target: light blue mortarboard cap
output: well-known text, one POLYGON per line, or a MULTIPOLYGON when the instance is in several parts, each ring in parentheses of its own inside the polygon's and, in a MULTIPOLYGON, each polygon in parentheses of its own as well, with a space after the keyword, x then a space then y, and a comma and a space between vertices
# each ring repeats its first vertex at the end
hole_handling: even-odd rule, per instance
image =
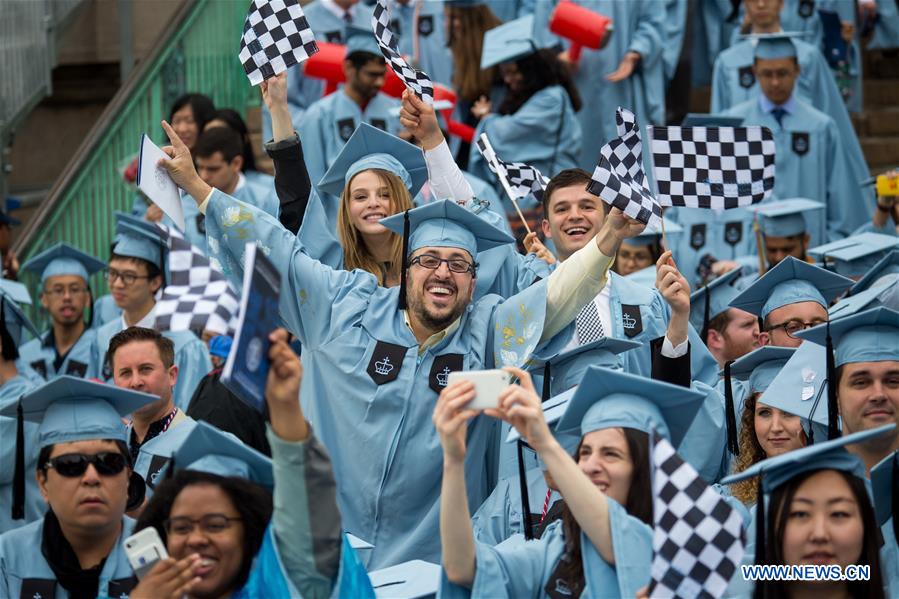
POLYGON ((534 15, 529 15, 510 21, 485 32, 482 49, 480 68, 486 69, 501 63, 510 62, 534 53, 539 49, 534 33, 534 15))
POLYGON ((691 389, 622 372, 596 367, 590 367, 577 387, 556 427, 558 433, 579 432, 581 436, 593 431, 613 427, 626 427, 642 431, 648 434, 654 429, 661 435, 669 439, 675 448, 680 444, 705 398, 705 394, 691 389))
POLYGON ((34 337, 38 337, 40 333, 24 312, 20 309, 19 304, 32 304, 31 299, 27 289, 24 285, 18 282, 0 278, 0 298, 4 320, 3 324, 10 335, 17 348, 23 340, 23 329, 27 329, 34 337))
POLYGON ((797 50, 792 38, 795 35, 788 32, 775 33, 753 36, 751 37, 756 41, 754 55, 754 59, 779 59, 784 58, 797 57, 797 50))
POLYGON ((366 123, 361 123, 342 149, 317 185, 320 193, 339 197, 347 183, 359 172, 371 169, 385 170, 398 176, 409 190, 412 196, 416 195, 428 177, 427 166, 421 149, 397 137, 366 123))
POLYGON ((827 381, 825 351, 823 347, 809 343, 804 343, 796 349, 793 354, 769 383, 758 401, 766 405, 821 425, 826 428, 828 424, 827 389, 827 381))
POLYGON ((690 299, 690 322, 697 331, 704 331, 709 321, 710 321, 730 308, 730 303, 741 293, 736 285, 741 275, 741 269, 737 268, 718 277, 692 293, 690 299))
POLYGON ((116 242, 113 253, 120 256, 141 259, 158 266, 161 270, 165 267, 164 260, 166 245, 162 230, 153 224, 117 211, 116 242))
POLYGON ((273 468, 271 460, 263 454, 241 442, 237 437, 224 432, 205 422, 199 421, 173 454, 174 470, 191 470, 205 472, 225 477, 237 477, 251 481, 270 489, 274 488, 273 468))
POLYGON ((440 565, 420 560, 413 560, 369 572, 368 576, 374 589, 379 589, 375 596, 388 597, 399 599, 423 599, 436 596, 441 585, 441 574, 442 570, 440 565))
MULTIPOLYGON (((660 242, 662 237, 662 229, 660 224, 659 226, 651 229, 647 226, 641 233, 634 237, 626 239, 624 243, 637 246, 644 246, 660 242)), ((684 230, 679 224, 664 218, 664 226, 666 235, 679 234, 684 230)))
POLYGON ((381 52, 379 46, 371 28, 364 28, 353 25, 347 25, 345 28, 345 34, 346 56, 359 51, 371 53, 377 56, 381 56, 381 52))
POLYGON ((859 458, 846 450, 846 446, 868 440, 895 429, 895 423, 873 429, 867 430, 797 449, 778 456, 760 461, 743 471, 724 478, 721 484, 730 484, 761 475, 763 491, 768 494, 789 481, 794 477, 805 472, 817 470, 838 470, 848 473, 863 481, 867 480, 865 466, 859 458))
POLYGON ((899 518, 899 514, 894 513, 894 497, 899 491, 896 490, 899 485, 899 451, 895 451, 871 468, 871 483, 875 509, 878 525, 882 526, 891 518, 899 518))
POLYGON ((22 265, 22 269, 39 274, 43 285, 50 276, 69 275, 78 276, 87 281, 91 275, 103 269, 107 265, 100 260, 70 245, 63 243, 59 243, 35 256, 22 265))
POLYGON ((160 398, 153 395, 91 381, 68 375, 62 375, 22 396, 18 402, 9 403, 0 411, 0 415, 16 417, 17 405, 21 404, 24 420, 39 423, 38 441, 41 448, 58 443, 100 439, 128 441, 127 430, 122 421, 123 417, 160 398))
POLYGON ((878 307, 847 317, 798 332, 797 336, 825 347, 828 325, 834 349, 834 366, 839 367, 848 363, 891 361, 899 361, 899 312, 883 307, 878 307))
POLYGON ((884 257, 891 250, 899 246, 899 237, 869 232, 866 232, 809 249, 808 254, 821 262, 828 268, 832 268, 840 274, 850 277, 861 277, 884 257))
POLYGON ((621 368, 619 354, 641 347, 641 343, 606 336, 599 340, 548 356, 539 354, 533 356, 532 362, 528 364, 528 369, 536 373, 549 374, 550 379, 549 387, 544 379, 544 395, 554 396, 577 385, 581 380, 588 367, 593 366, 600 366, 606 368, 621 368))
POLYGON ((473 7, 486 5, 486 0, 444 0, 444 5, 454 7, 473 7))
MULTIPOLYGON (((447 199, 427 204, 408 211, 410 232, 408 250, 410 254, 414 251, 423 247, 447 247, 463 249, 474 258, 481 251, 515 242, 510 235, 453 201, 447 199)), ((403 234, 405 212, 380 220, 381 225, 399 234, 403 234)))
POLYGON ((880 286, 867 289, 857 294, 846 297, 840 300, 829 309, 829 319, 832 321, 854 315, 863 311, 883 305, 893 308, 887 302, 883 301, 897 285, 898 281, 890 285, 880 286))
POLYGON ((772 310, 791 304, 803 302, 816 302, 826 309, 830 301, 847 289, 852 283, 851 279, 809 264, 790 256, 784 259, 732 300, 730 305, 760 316, 764 320, 772 310))
POLYGON ((808 225, 804 214, 825 208, 823 203, 804 198, 793 198, 759 205, 755 210, 759 216, 759 225, 763 234, 772 237, 790 237, 805 234, 808 230, 808 225))
POLYGON ((892 249, 870 268, 852 287, 850 291, 851 296, 867 290, 872 287, 889 284, 899 279, 899 249, 892 249))
POLYGON ((750 392, 764 392, 794 353, 796 348, 768 346, 762 346, 734 361, 731 366, 731 377, 738 380, 747 381, 750 392))

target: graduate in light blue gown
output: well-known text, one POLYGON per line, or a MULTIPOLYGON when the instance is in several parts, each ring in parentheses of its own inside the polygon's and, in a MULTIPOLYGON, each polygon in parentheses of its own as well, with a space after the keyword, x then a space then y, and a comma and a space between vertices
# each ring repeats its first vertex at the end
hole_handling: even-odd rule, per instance
POLYGON ((439 597, 553 597, 559 594, 585 597, 632 596, 649 582, 649 565, 652 559, 652 494, 649 469, 649 434, 654 430, 678 446, 703 400, 703 395, 689 389, 597 367, 590 367, 571 398, 554 431, 580 435, 576 463, 550 432, 528 374, 515 370, 522 383, 500 394, 501 409, 488 412, 514 423, 527 441, 541 456, 567 504, 561 522, 552 523, 538 540, 526 541, 516 536, 495 547, 473 541, 470 530, 459 522, 467 516, 461 459, 465 452, 463 423, 473 415, 464 405, 474 396, 473 388, 464 383, 447 389, 439 400, 434 419, 444 446, 444 476, 441 500, 441 536, 443 547, 443 575, 439 597), (572 563, 572 555, 580 555, 580 563, 572 563))
POLYGON ((394 111, 400 102, 381 93, 387 66, 369 25, 365 28, 347 27, 346 57, 344 61, 345 85, 333 93, 311 104, 296 129, 305 147, 316 149, 303 154, 311 181, 318 183, 334 163, 339 153, 362 122, 392 134, 399 133, 400 125, 394 111))
POLYGON ((93 308, 93 321, 92 328, 97 329, 108 322, 120 318, 123 310, 116 304, 112 294, 106 294, 96 299, 94 303, 93 308))
MULTIPOLYGON (((614 30, 606 46, 598 50, 584 49, 573 78, 585 108, 578 112, 577 119, 584 134, 577 165, 592 172, 599 157, 601 146, 617 136, 615 113, 617 107, 626 107, 636 115, 637 121, 645 125, 665 124, 665 79, 663 53, 668 40, 665 27, 666 13, 664 4, 656 0, 640 0, 625 2, 614 0, 576 0, 578 5, 611 18, 614 23, 614 30), (614 73, 613 81, 608 79, 614 73)), ((541 48, 561 42, 567 48, 568 42, 552 35, 548 30, 549 17, 558 0, 537 2, 534 16, 542 31, 538 38, 541 48)), ((549 176, 557 172, 540 169, 549 176)))
POLYGON ((743 117, 743 125, 760 125, 772 130, 776 145, 776 164, 775 195, 783 198, 804 197, 825 203, 828 241, 848 236, 861 225, 870 221, 874 205, 855 179, 854 170, 845 150, 835 123, 831 118, 796 96, 793 82, 798 72, 795 46, 788 38, 760 39, 756 47, 754 68, 761 90, 757 97, 737 105, 726 111, 727 115, 743 117), (781 72, 785 76, 773 78, 774 72, 781 72))
MULTIPOLYGON (((314 0, 303 7, 304 14, 317 41, 346 45, 347 37, 345 30, 348 25, 371 31, 372 7, 358 0, 343 0, 331 2, 327 0, 314 0)), ((322 98, 325 90, 325 81, 305 76, 302 63, 288 71, 288 101, 294 129, 298 130, 308 108, 314 103, 322 98)), ((263 102, 262 109, 263 144, 272 138, 271 117, 267 107, 263 102)))
POLYGON ((874 28, 873 38, 865 45, 866 49, 894 49, 899 47, 899 6, 894 2, 887 0, 876 0, 875 4, 877 13, 874 28))
POLYGON ((854 279, 858 279, 864 275, 883 258, 899 246, 899 237, 886 235, 870 232, 865 232, 826 244, 809 248, 808 253, 826 268, 830 270, 854 279))
MULTIPOLYGON (((799 449, 759 462, 752 467, 723 481, 726 485, 758 476, 758 494, 762 503, 756 507, 754 529, 755 541, 744 556, 744 564, 799 565, 812 562, 801 557, 818 550, 830 554, 823 563, 837 565, 860 564, 870 566, 870 579, 857 582, 791 582, 790 587, 798 592, 811 594, 834 591, 841 594, 875 597, 891 596, 886 589, 886 566, 881 556, 877 521, 868 487, 865 464, 846 448, 852 444, 876 441, 876 437, 893 432, 896 424, 890 424, 799 449), (832 517, 837 500, 845 506, 845 517, 837 522, 832 517), (843 531, 840 544, 832 540, 837 525, 843 531), (813 521, 817 529, 810 531, 813 521), (858 531, 854 536, 847 531, 858 531)), ((754 591, 762 596, 786 592, 785 581, 759 581, 754 584, 743 580, 738 568, 726 596, 752 596, 754 591)))
MULTIPOLYGON (((3 319, 0 323, 0 369, 4 381, 0 387, 0 411, 15 403, 22 395, 41 385, 44 380, 19 359, 18 348, 26 328, 36 333, 34 327, 18 306, 14 298, 28 291, 19 283, 2 279, 0 283, 0 300, 3 306, 3 319)), ((36 519, 44 513, 45 506, 37 487, 37 480, 33 477, 26 477, 24 482, 27 490, 23 517, 15 520, 11 516, 11 502, 13 494, 13 476, 16 445, 16 418, 0 415, 0 534, 36 519)), ((37 451, 34 445, 37 434, 37 424, 26 423, 23 430, 28 448, 25 461, 30 469, 37 462, 37 451)))
MULTIPOLYGON (((538 44, 539 26, 534 16, 526 16, 485 32, 481 61, 482 70, 499 64, 507 90, 501 105, 485 107, 478 115, 480 119, 474 134, 475 139, 485 132, 498 157, 507 162, 524 162, 550 177, 561 170, 577 166, 583 138, 582 129, 575 114, 581 107, 580 97, 563 66, 549 50, 541 50, 538 44)), ((469 156, 468 170, 482 179, 496 181, 477 148, 477 144, 472 144, 469 156)), ((505 194, 498 180, 494 185, 499 195, 505 194)))
POLYGON ((718 56, 731 45, 733 33, 739 26, 738 16, 730 0, 697 0, 693 15, 692 64, 691 75, 693 86, 705 86, 711 83, 712 68, 718 56))
MULTIPOLYGON (((411 58, 410 63, 415 65, 426 73, 434 83, 440 83, 449 87, 452 83, 452 55, 446 41, 446 27, 444 19, 444 3, 440 0, 391 0, 388 4, 392 31, 398 39, 399 50, 402 55, 411 58)), ((502 0, 506 3, 513 4, 511 0, 502 0)))
POLYGON ((870 476, 877 520, 884 542, 881 548, 881 563, 887 591, 891 591, 894 595, 899 589, 899 546, 896 541, 899 537, 899 530, 897 514, 897 497, 899 485, 899 452, 894 452, 871 469, 870 476))
MULTIPOLYGON (((117 213, 117 235, 109 268, 119 274, 131 271, 135 278, 130 284, 125 284, 124 279, 118 275, 109 282, 111 290, 121 296, 121 303, 124 310, 122 317, 109 322, 98 329, 91 350, 90 375, 108 381, 113 378, 107 358, 107 351, 111 337, 129 326, 143 326, 152 329, 155 323, 155 295, 161 286, 166 275, 167 251, 162 231, 153 224, 123 213, 117 213)), ((192 331, 176 331, 160 331, 174 343, 179 376, 175 391, 175 403, 182 411, 186 410, 197 384, 213 368, 205 345, 192 331)))
MULTIPOLYGON (((209 519, 226 509, 243 520, 238 546, 222 547, 216 557, 220 568, 232 568, 193 586, 191 595, 204 594, 211 589, 236 598, 287 597, 375 597, 368 576, 340 528, 341 519, 335 500, 335 483, 326 452, 308 428, 306 438, 299 440, 287 434, 297 422, 286 422, 281 409, 282 419, 274 419, 267 433, 274 451, 271 459, 241 443, 238 439, 206 423, 199 423, 173 454, 172 463, 156 494, 145 507, 135 529, 154 527, 168 547, 169 555, 177 560, 189 559, 195 548, 185 543, 182 528, 189 531, 190 518, 209 519), (218 503, 204 502, 185 513, 184 502, 207 496, 210 487, 218 490, 218 503)), ((143 582, 135 591, 155 595, 162 590, 143 582)))
POLYGON ((96 333, 84 319, 84 308, 90 309, 91 295, 89 277, 105 267, 105 263, 67 244, 59 243, 31 259, 22 266, 23 270, 32 272, 40 276, 42 306, 51 314, 51 328, 38 337, 20 347, 21 359, 48 381, 61 373, 82 377, 87 376, 90 363, 90 349, 96 333), (60 343, 65 351, 60 354, 60 343))
MULTIPOLYGON (((40 451, 38 463, 26 464, 25 460, 15 463, 16 477, 37 477, 48 507, 44 517, 0 535, 0 596, 7 597, 117 597, 128 594, 137 582, 125 553, 124 541, 132 532, 134 522, 124 513, 139 507, 143 500, 143 480, 133 473, 122 418, 153 400, 154 396, 62 375, 1 408, 0 416, 12 419, 17 417, 38 427, 36 436, 25 441, 37 445, 20 448, 25 456, 40 451), (85 499, 103 499, 103 510, 85 504, 85 499), (78 531, 79 539, 68 539, 66 531, 78 531), (107 547, 108 554, 96 554, 96 547, 107 547), (86 569, 80 565, 87 561, 100 566, 86 569)), ((27 493, 14 493, 13 509, 22 508, 27 493)))

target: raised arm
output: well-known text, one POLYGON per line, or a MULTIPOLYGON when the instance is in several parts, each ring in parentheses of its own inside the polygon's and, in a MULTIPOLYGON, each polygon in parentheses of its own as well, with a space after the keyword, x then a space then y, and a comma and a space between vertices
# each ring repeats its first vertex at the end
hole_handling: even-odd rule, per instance
POLYGON ((311 190, 310 178, 305 164, 302 145, 294 129, 288 105, 287 82, 287 73, 282 73, 263 82, 260 86, 263 99, 270 112, 272 120, 273 139, 265 144, 266 153, 273 160, 275 173, 275 187, 280 203, 280 215, 279 219, 286 229, 295 234, 299 231, 305 213, 311 190))

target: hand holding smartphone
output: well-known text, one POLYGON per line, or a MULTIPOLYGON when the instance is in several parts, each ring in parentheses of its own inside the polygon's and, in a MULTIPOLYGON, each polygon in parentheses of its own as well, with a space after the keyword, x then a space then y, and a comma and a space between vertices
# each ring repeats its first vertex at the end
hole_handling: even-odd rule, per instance
POLYGON ((159 560, 167 558, 168 554, 156 529, 150 526, 126 538, 124 542, 125 552, 137 578, 142 579, 159 560))
POLYGON ((472 382, 475 388, 475 397, 466 407, 470 409, 481 410, 499 407, 498 395, 512 383, 512 375, 508 372, 498 369, 490 369, 488 370, 458 371, 452 372, 448 375, 448 384, 452 384, 457 381, 464 380, 472 382))

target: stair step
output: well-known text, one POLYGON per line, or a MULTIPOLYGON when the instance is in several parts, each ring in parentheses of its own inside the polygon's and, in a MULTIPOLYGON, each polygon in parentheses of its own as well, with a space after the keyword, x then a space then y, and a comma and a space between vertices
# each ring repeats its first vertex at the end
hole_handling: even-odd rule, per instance
POLYGON ((872 171, 882 170, 882 167, 887 167, 899 165, 899 136, 867 136, 861 138, 860 141, 864 154, 872 171))
POLYGON ((872 108, 886 106, 886 107, 899 105, 899 79, 876 79, 876 80, 864 80, 864 100, 867 108, 872 108))
POLYGON ((857 135, 860 137, 866 136, 899 135, 899 107, 879 107, 866 110, 862 113, 852 114, 850 116, 857 135))

